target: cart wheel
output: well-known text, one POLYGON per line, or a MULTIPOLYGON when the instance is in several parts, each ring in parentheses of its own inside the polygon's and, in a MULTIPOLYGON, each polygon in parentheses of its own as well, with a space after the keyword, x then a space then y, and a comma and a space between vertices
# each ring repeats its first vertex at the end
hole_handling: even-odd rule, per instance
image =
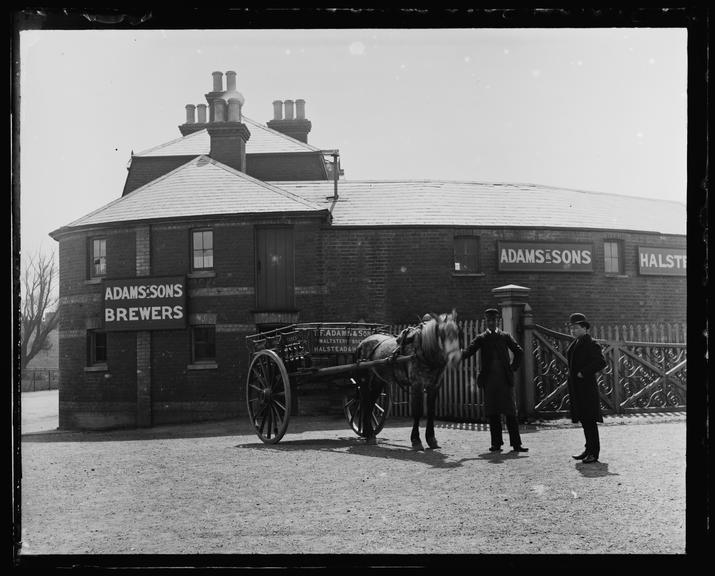
POLYGON ((280 357, 273 350, 261 350, 255 354, 249 367, 246 389, 246 394, 248 414, 258 436, 264 443, 277 444, 286 432, 290 414, 291 398, 290 382, 287 371, 280 357))
MULTIPOLYGON (((355 390, 353 394, 344 397, 343 402, 345 416, 353 431, 360 437, 365 437, 362 428, 362 417, 360 407, 360 390, 359 385, 352 377, 351 380, 355 385, 355 390)), ((390 411, 391 405, 391 400, 388 388, 384 387, 374 404, 372 414, 373 431, 376 436, 383 428, 390 411)))

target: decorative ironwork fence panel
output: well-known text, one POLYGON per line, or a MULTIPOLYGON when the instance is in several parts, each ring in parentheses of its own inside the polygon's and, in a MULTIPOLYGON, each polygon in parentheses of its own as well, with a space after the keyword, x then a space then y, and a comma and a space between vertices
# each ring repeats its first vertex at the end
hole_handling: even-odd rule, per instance
MULTIPOLYGON (((686 342, 647 342, 594 338, 601 346, 608 365, 597 376, 602 412, 607 413, 642 412, 648 411, 681 410, 686 406, 687 360, 686 342)), ((527 386, 533 386, 534 411, 541 414, 563 414, 569 411, 569 397, 567 384, 568 372, 566 350, 572 336, 533 324, 525 327, 526 352, 533 356, 533 374, 525 374, 527 386)), ((602 328, 600 334, 628 334, 625 325, 622 331, 602 328)), ((657 337, 658 331, 655 327, 651 330, 645 329, 646 335, 657 337)), ((668 336, 685 332, 674 330, 671 325, 667 331, 668 336)), ((661 338, 665 338, 666 328, 660 327, 661 338)), ((640 336, 641 331, 639 326, 636 332, 640 336)), ((634 333, 632 326, 629 334, 634 333)))

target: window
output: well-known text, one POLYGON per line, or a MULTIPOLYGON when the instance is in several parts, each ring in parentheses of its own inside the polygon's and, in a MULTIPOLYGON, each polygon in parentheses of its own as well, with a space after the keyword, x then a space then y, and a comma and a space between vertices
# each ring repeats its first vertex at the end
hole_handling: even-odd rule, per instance
POLYGON ((479 238, 475 236, 454 236, 454 272, 460 274, 473 274, 479 272, 479 238))
POLYGON ((106 275, 106 238, 93 238, 91 242, 90 277, 93 278, 101 277, 106 275))
POLYGON ((213 268, 213 230, 196 230, 192 232, 192 270, 205 270, 213 268))
POLYGON ((623 274, 622 241, 616 240, 604 241, 604 268, 606 274, 623 274))
POLYGON ((192 362, 211 362, 215 361, 215 326, 204 325, 200 326, 193 326, 191 331, 192 345, 192 362))
POLYGON ((100 364, 106 364, 107 358, 107 345, 106 332, 97 330, 90 330, 88 333, 87 344, 88 342, 88 350, 87 357, 89 366, 92 366, 100 364))

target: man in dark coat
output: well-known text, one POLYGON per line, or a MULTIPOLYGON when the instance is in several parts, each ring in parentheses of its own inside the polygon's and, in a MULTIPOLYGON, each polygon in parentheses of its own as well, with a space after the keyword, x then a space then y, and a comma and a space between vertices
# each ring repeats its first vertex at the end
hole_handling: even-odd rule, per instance
POLYGON ((491 433, 491 444, 490 451, 500 451, 503 443, 501 420, 501 415, 505 414, 510 443, 514 451, 525 452, 529 449, 522 446, 518 426, 515 397, 513 372, 518 370, 523 353, 522 349, 510 334, 502 331, 497 326, 499 311, 491 307, 485 311, 487 329, 475 337, 462 354, 463 360, 475 354, 477 350, 481 350, 481 369, 477 379, 477 386, 485 391, 485 405, 491 433), (510 362, 509 349, 513 354, 513 361, 510 362))
POLYGON ((568 372, 568 382, 571 416, 573 422, 581 422, 584 432, 586 442, 584 452, 572 458, 588 463, 598 462, 600 445, 597 422, 604 422, 601 413, 598 386, 595 375, 607 365, 600 346, 591 338, 589 332, 590 325, 583 314, 575 313, 570 316, 569 325, 574 339, 567 348, 568 372))

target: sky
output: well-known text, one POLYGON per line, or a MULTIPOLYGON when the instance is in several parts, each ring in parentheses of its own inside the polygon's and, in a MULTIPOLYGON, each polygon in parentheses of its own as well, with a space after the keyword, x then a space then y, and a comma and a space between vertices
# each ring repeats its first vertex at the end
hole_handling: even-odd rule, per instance
POLYGON ((686 202, 687 36, 686 28, 553 29, 142 30, 33 30, 20 32, 20 219, 22 254, 56 251, 58 245, 47 234, 121 196, 131 152, 138 152, 180 137, 178 126, 186 120, 185 105, 205 103, 204 95, 212 89, 212 71, 237 71, 237 88, 245 98, 243 114, 264 124, 273 117, 272 101, 303 98, 312 129, 307 142, 323 149, 339 149, 346 180, 443 180, 526 183, 686 202))

